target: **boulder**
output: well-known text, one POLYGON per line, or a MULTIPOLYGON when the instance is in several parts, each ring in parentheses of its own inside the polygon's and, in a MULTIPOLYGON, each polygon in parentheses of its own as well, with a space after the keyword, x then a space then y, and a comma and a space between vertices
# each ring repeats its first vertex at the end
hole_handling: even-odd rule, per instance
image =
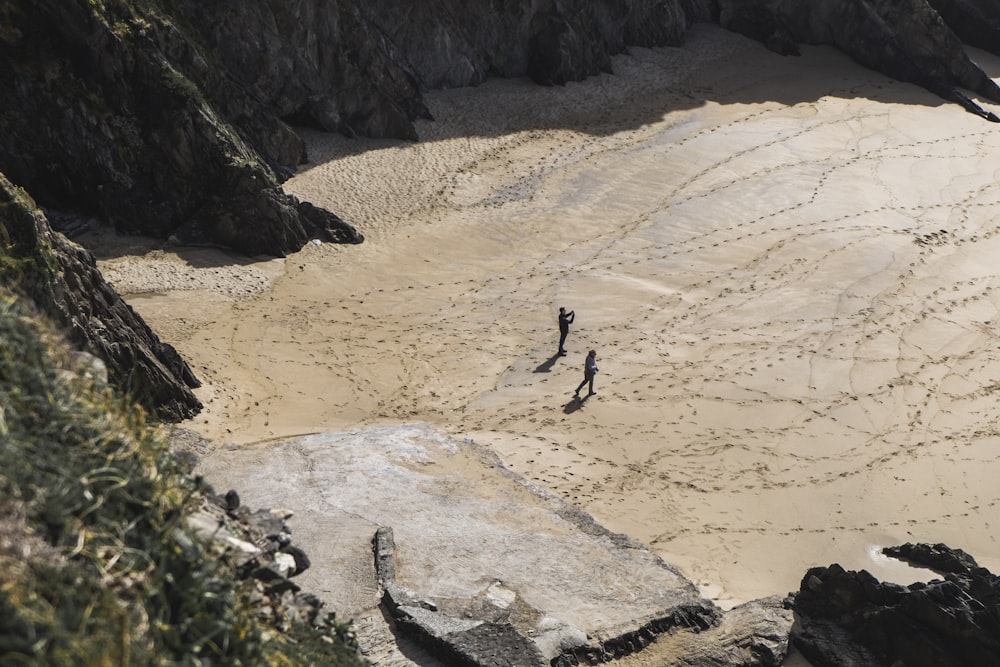
POLYGON ((807 572, 792 605, 797 615, 798 625, 791 635, 796 646, 815 667, 847 667, 851 666, 890 667, 897 665, 912 667, 985 667, 1000 664, 1000 578, 978 566, 968 554, 942 545, 906 545, 883 550, 888 555, 902 555, 913 563, 947 570, 944 578, 905 586, 880 582, 865 571, 846 571, 838 565, 814 568, 807 572))

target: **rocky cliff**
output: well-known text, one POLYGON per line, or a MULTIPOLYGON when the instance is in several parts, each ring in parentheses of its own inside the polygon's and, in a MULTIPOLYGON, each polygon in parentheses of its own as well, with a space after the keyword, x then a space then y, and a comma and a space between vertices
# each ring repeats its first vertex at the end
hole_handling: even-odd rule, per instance
POLYGON ((833 45, 863 65, 900 80, 917 84, 946 99, 960 104, 968 110, 992 121, 1000 120, 971 99, 970 92, 993 102, 1000 102, 1000 88, 970 59, 963 45, 963 39, 995 54, 1000 47, 1000 26, 996 19, 1000 6, 993 0, 829 0, 825 2, 798 2, 794 0, 755 0, 748 2, 722 0, 719 21, 722 26, 761 41, 780 53, 795 53, 799 43, 833 45))
POLYGON ((155 2, 39 0, 38 2, 0 2, 0 85, 5 93, 0 98, 0 169, 14 182, 28 189, 43 208, 101 218, 125 233, 142 233, 162 238, 174 235, 183 241, 218 243, 252 254, 282 254, 299 247, 311 237, 350 242, 362 240, 355 230, 330 213, 301 203, 282 192, 278 182, 303 156, 302 142, 272 108, 232 76, 232 71, 186 22, 179 3, 167 10, 155 2))
POLYGON ((96 356, 103 361, 109 381, 162 419, 176 421, 193 416, 201 409, 201 404, 190 390, 200 383, 175 349, 161 340, 102 277, 91 254, 52 230, 46 218, 23 189, 14 186, 0 173, 0 283, 23 299, 32 303, 49 318, 59 325, 75 348, 96 356))
POLYGON ((759 40, 781 53, 794 53, 800 43, 834 45, 866 65, 903 80, 917 83, 988 118, 969 93, 1000 102, 1000 90, 966 55, 962 40, 993 50, 1000 44, 996 0, 828 0, 805 3, 788 0, 471 0, 373 0, 312 0, 229 2, 106 0, 0 0, 0 170, 47 209, 102 219, 123 232, 228 246, 249 254, 283 254, 297 249, 310 237, 358 243, 363 237, 333 213, 309 206, 284 193, 279 185, 304 158, 304 147, 293 126, 308 125, 336 132, 417 139, 413 121, 429 115, 420 94, 430 88, 475 85, 490 76, 530 76, 542 84, 560 84, 610 69, 611 56, 632 46, 680 45, 690 23, 710 20, 759 40))

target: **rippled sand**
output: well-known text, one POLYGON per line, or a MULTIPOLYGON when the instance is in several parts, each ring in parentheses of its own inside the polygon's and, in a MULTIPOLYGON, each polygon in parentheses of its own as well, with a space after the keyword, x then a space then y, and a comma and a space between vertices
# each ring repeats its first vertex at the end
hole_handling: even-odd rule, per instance
MULTIPOLYGON (((420 144, 309 135, 311 161, 285 188, 337 212, 368 236, 363 246, 310 245, 292 257, 242 266, 252 293, 239 295, 240 269, 197 282, 232 259, 202 250, 159 254, 191 274, 192 290, 157 282, 137 254, 101 262, 135 293, 129 300, 196 368, 207 410, 190 424, 224 444, 375 425, 425 421, 446 433, 487 445, 510 467, 590 513, 605 526, 646 543, 723 605, 796 589, 807 567, 835 562, 905 582, 909 574, 879 558, 876 547, 910 541, 941 542, 965 549, 998 572, 1000 556, 992 524, 1000 518, 998 472, 1000 253, 1000 129, 919 89, 864 70, 831 49, 806 47, 801 58, 783 58, 715 28, 697 27, 683 49, 634 50, 614 61, 616 73, 554 90, 512 80, 428 95, 435 121, 419 124, 420 144), (597 395, 581 403, 573 399, 587 349, 598 351, 597 395), (576 311, 565 357, 556 357, 558 306, 576 311)), ((1000 75, 1000 60, 977 53, 986 70, 1000 75)))

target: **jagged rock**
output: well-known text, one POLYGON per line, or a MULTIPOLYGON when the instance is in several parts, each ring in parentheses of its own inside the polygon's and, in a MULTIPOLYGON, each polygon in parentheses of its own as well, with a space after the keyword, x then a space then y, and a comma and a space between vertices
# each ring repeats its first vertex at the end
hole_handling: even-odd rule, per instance
POLYGON ((659 638, 656 643, 666 645, 663 653, 673 657, 669 664, 686 667, 729 667, 736 665, 747 667, 779 667, 787 655, 790 631, 793 621, 793 613, 779 596, 773 596, 740 605, 726 612, 717 625, 696 633, 672 633, 659 638))
POLYGON ((978 568, 978 564, 972 556, 960 549, 952 549, 941 543, 935 545, 906 543, 900 546, 883 548, 884 554, 910 563, 917 566, 925 567, 939 573, 966 574, 978 568))
POLYGON ((396 43, 426 88, 446 88, 480 84, 489 76, 515 77, 528 75, 541 84, 561 84, 610 70, 610 56, 624 51, 628 45, 647 46, 680 45, 689 25, 696 20, 707 20, 711 13, 709 0, 631 0, 627 2, 613 2, 609 0, 552 0, 541 3, 443 0, 421 3, 398 0, 378 0, 361 4, 365 17, 396 43))
POLYGON ((964 43, 997 54, 1000 49, 1000 4, 995 0, 928 0, 930 4, 941 16, 944 21, 964 43))
POLYGON ((721 0, 720 7, 719 22, 721 26, 742 34, 762 43, 769 49, 782 55, 800 55, 795 41, 804 39, 800 36, 794 35, 777 8, 773 8, 766 2, 744 2, 733 0, 721 0))
POLYGON ((26 193, 0 174, 0 233, 7 244, 5 251, 13 263, 0 265, 0 276, 18 292, 62 327, 73 345, 99 358, 106 368, 109 383, 128 393, 163 420, 178 421, 193 416, 202 406, 191 390, 200 383, 172 346, 162 341, 102 277, 91 254, 50 229, 46 218, 26 193))
POLYGON ((287 545, 281 548, 281 553, 286 554, 292 558, 293 564, 292 576, 298 575, 305 571, 311 566, 311 562, 307 554, 301 549, 292 545, 287 545))
MULTIPOLYGON (((417 139, 412 120, 430 116, 420 94, 420 84, 403 56, 365 13, 367 4, 340 0, 295 0, 288 2, 207 3, 191 0, 172 3, 176 11, 200 34, 225 71, 278 118, 342 133, 417 139)), ((236 106, 226 117, 239 118, 244 110, 236 106)), ((282 164, 296 164, 286 156, 282 164)), ((267 127, 257 135, 269 136, 267 127)), ((212 99, 224 105, 225 99, 212 99)))
POLYGON ((759 40, 781 53, 793 53, 796 43, 833 45, 862 64, 896 79, 917 84, 946 99, 960 104, 968 110, 992 121, 1000 120, 970 99, 962 89, 978 94, 993 102, 1000 102, 1000 87, 968 57, 959 35, 974 37, 978 43, 995 52, 1000 44, 997 20, 979 21, 980 16, 996 16, 996 0, 968 0, 962 3, 943 0, 828 0, 821 2, 801 2, 794 0, 720 0, 720 25, 759 40), (940 15, 935 6, 942 8, 940 15))
MULTIPOLYGON (((305 592, 290 579, 308 567, 308 559, 303 551, 297 547, 286 544, 280 548, 272 538, 274 534, 285 535, 290 542, 290 530, 284 520, 290 517, 290 513, 280 509, 232 512, 228 495, 217 495, 211 486, 203 485, 204 503, 200 510, 188 517, 187 522, 201 538, 229 556, 235 567, 235 577, 255 579, 257 587, 256 603, 258 615, 286 631, 293 622, 301 622, 311 626, 332 630, 337 617, 331 612, 323 614, 324 603, 314 594, 305 592)), ((175 431, 171 438, 171 443, 175 449, 185 447, 185 436, 175 431)), ((338 634, 353 648, 357 650, 356 641, 352 634, 339 630, 338 634)))
MULTIPOLYGON (((39 0, 35 2, 2 2, 4 25, 0 38, 0 167, 13 180, 27 188, 43 206, 112 223, 118 230, 187 242, 221 244, 249 254, 281 255, 297 249, 311 238, 360 243, 362 236, 334 215, 309 215, 300 209, 300 201, 284 193, 278 184, 304 157, 303 142, 266 101, 258 99, 227 66, 223 56, 207 48, 182 11, 198 3, 172 3, 170 9, 115 0, 95 4, 77 0, 39 0)), ((307 51, 307 45, 286 36, 285 51, 307 51)), ((264 21, 266 3, 254 2, 257 20, 264 21)), ((204 27, 226 23, 217 16, 204 27)), ((230 35, 233 42, 244 43, 244 37, 230 35)), ((313 5, 326 6, 326 0, 314 0, 313 5)), ((207 3, 220 12, 220 3, 207 3)))
POLYGON ((856 665, 883 667, 902 665, 909 667, 985 667, 1000 664, 1000 578, 980 567, 965 552, 949 550, 945 545, 906 545, 885 552, 908 554, 907 558, 916 563, 926 557, 936 565, 950 570, 945 579, 903 586, 880 582, 867 572, 849 572, 837 565, 812 569, 806 573, 793 604, 800 624, 793 634, 794 645, 817 667, 846 667, 856 665))
POLYGON ((477 84, 489 76, 529 76, 546 85, 578 80, 610 68, 610 57, 631 46, 679 45, 692 21, 716 20, 783 53, 794 53, 797 43, 832 44, 864 64, 899 79, 914 82, 985 117, 995 119, 969 98, 965 90, 1000 102, 1000 90, 966 55, 959 37, 989 49, 1000 43, 995 0, 826 0, 806 3, 793 0, 582 0, 509 1, 299 0, 284 2, 211 3, 183 0, 164 5, 126 1, 42 0, 31 2, 0 1, 5 24, 0 34, 0 170, 27 188, 44 207, 65 212, 68 233, 81 231, 80 221, 96 218, 124 231, 187 243, 222 244, 250 254, 282 255, 300 248, 310 237, 355 244, 363 237, 334 214, 309 207, 283 192, 279 185, 304 158, 304 144, 289 123, 312 125, 328 131, 417 139, 413 120, 429 117, 421 89, 477 84))

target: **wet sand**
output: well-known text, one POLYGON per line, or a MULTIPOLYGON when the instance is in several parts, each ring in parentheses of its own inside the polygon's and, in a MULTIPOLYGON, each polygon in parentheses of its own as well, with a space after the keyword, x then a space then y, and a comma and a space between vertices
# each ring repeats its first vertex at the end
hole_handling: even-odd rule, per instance
MULTIPOLYGON (((419 123, 419 144, 308 134, 311 160, 285 190, 335 211, 368 237, 362 246, 309 245, 288 259, 249 261, 207 249, 130 250, 102 256, 101 267, 163 339, 175 345, 203 381, 204 413, 187 424, 226 446, 417 421, 490 447, 507 466, 594 516, 604 526, 647 544, 722 606, 796 589, 807 567, 835 562, 899 582, 925 577, 877 556, 878 547, 912 541, 948 543, 1000 572, 1000 550, 991 525, 1000 518, 997 478, 1000 277, 995 272, 1000 251, 1000 129, 926 92, 863 69, 830 48, 805 47, 801 58, 784 58, 720 29, 698 26, 682 49, 635 50, 614 60, 615 73, 561 88, 540 88, 526 81, 501 81, 427 96, 435 121, 419 123), (573 397, 588 349, 598 351, 597 395, 581 402, 573 397), (556 357, 558 306, 576 311, 565 357, 556 357)), ((986 70, 1000 76, 1000 60, 976 54, 986 70)))

